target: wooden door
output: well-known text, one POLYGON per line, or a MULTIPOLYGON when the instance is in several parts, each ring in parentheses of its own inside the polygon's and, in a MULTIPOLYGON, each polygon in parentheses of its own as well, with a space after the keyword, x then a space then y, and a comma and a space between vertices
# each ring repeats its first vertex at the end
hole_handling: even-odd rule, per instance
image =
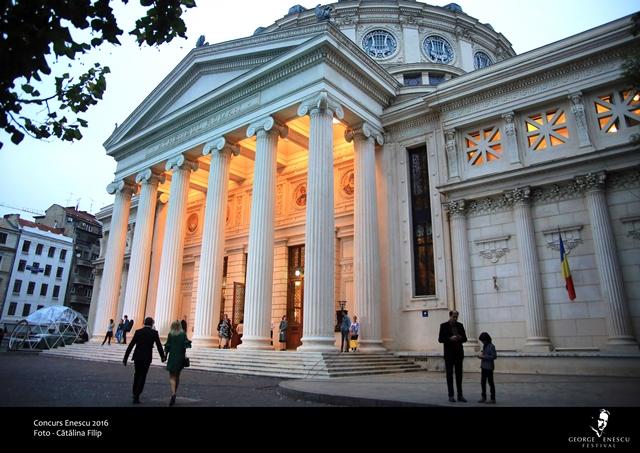
POLYGON ((304 282, 304 245, 289 247, 288 254, 288 280, 287 317, 288 323, 287 336, 287 349, 295 349, 301 345, 303 322, 304 282))

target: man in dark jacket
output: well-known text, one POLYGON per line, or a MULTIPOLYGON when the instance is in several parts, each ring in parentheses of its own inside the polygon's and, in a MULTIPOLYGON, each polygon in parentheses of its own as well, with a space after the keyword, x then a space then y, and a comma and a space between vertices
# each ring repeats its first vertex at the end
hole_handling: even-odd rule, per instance
POLYGON ((129 320, 127 315, 124 315, 124 320, 122 332, 123 344, 127 344, 127 333, 131 331, 133 327, 134 322, 133 320, 129 320))
POLYGON ((462 402, 467 402, 463 396, 462 385, 464 352, 463 345, 467 340, 466 334, 463 325, 457 321, 459 313, 455 310, 449 312, 450 320, 440 325, 439 337, 438 341, 444 345, 444 355, 449 401, 455 403, 453 384, 453 373, 455 368, 457 395, 457 401, 462 402))
POLYGON ((162 345, 157 331, 153 329, 154 320, 150 317, 146 317, 143 328, 136 330, 134 335, 126 351, 123 362, 126 367, 128 358, 134 346, 133 360, 135 365, 135 369, 133 387, 133 404, 141 403, 139 397, 143 390, 145 384, 147 373, 152 361, 152 353, 153 345, 155 344, 160 355, 162 362, 166 360, 162 345))

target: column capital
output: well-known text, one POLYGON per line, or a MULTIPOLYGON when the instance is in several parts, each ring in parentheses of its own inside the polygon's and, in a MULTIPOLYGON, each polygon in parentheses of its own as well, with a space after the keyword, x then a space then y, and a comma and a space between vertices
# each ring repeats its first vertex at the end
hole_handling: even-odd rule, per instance
POLYGON ((227 152, 235 156, 239 155, 240 149, 238 145, 234 143, 228 143, 225 137, 219 137, 206 143, 203 148, 202 154, 205 156, 210 154, 214 155, 213 151, 218 151, 220 155, 227 152))
POLYGON ((384 139, 382 131, 381 131, 368 123, 364 122, 359 128, 349 129, 345 130, 345 139, 349 142, 358 139, 364 140, 369 139, 373 139, 380 145, 384 145, 384 139))
POLYGON ((170 171, 184 168, 195 172, 198 168, 198 163, 194 161, 188 159, 182 154, 178 154, 168 160, 165 167, 166 171, 170 171))
POLYGON ((122 192, 127 191, 134 195, 137 191, 136 186, 128 182, 123 179, 113 181, 113 182, 107 185, 106 190, 109 194, 113 195, 118 192, 122 192))
POLYGON ((165 176, 156 172, 149 168, 142 171, 137 174, 134 181, 138 184, 145 183, 149 183, 153 184, 162 183, 165 181, 165 176))
POLYGON ((445 210, 450 213, 451 216, 465 216, 467 207, 466 204, 466 200, 460 199, 461 200, 456 200, 448 202, 443 203, 442 205, 445 210))
POLYGON ((503 194, 504 198, 508 204, 515 205, 521 205, 530 203, 532 199, 532 189, 528 186, 517 188, 511 190, 505 191, 503 194))
POLYGON ((277 133, 280 138, 285 138, 288 134, 288 127, 282 123, 278 122, 271 116, 267 116, 259 119, 249 125, 246 133, 247 137, 251 137, 257 135, 260 130, 267 132, 277 133))
POLYGON ((333 98, 325 91, 321 91, 315 95, 302 101, 297 112, 299 116, 304 116, 311 113, 315 110, 322 110, 329 111, 339 119, 344 119, 344 111, 340 103, 333 98))
POLYGON ((574 180, 579 189, 580 190, 588 192, 591 191, 597 191, 604 190, 606 181, 606 172, 602 171, 597 173, 592 173, 575 177, 574 180))

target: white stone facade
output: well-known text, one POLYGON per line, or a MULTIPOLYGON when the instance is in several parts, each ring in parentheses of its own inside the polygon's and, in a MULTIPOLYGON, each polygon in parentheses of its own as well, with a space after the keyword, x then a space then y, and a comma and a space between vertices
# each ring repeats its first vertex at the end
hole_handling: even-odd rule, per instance
POLYGON ((292 13, 252 37, 194 49, 106 142, 107 153, 117 160, 116 181, 134 185, 142 171, 166 176, 156 187, 160 197, 154 216, 137 214, 144 195, 118 198, 98 215, 108 235, 94 325, 94 335, 102 335, 105 313, 121 316, 133 306, 159 321, 159 332, 165 335, 169 321, 187 316, 195 339, 210 346, 218 343, 215 328, 222 312, 244 320, 244 348, 271 349, 270 332, 285 313, 300 335, 299 351, 335 351, 335 314, 344 300, 346 309, 360 318, 363 350, 439 351, 438 328, 454 307, 468 330, 470 353, 478 348, 478 333, 489 331, 499 350, 541 353, 566 350, 637 353, 640 328, 640 203, 634 193, 640 186, 640 157, 630 137, 640 131, 640 94, 625 85, 620 67, 628 50, 635 46, 628 17, 517 57, 503 36, 460 12, 413 2, 385 2, 337 2, 329 20, 318 21, 312 11, 292 13), (144 259, 121 274, 119 291, 115 284, 116 268, 127 270, 126 225, 135 233, 144 226, 144 259), (570 303, 561 274, 557 234, 563 235, 578 298, 570 303), (425 43, 432 34, 445 39, 452 49, 431 55, 425 43), (297 270, 289 260, 289 251, 304 244, 305 266, 297 270), (490 66, 476 71, 477 51, 489 57, 490 66), (376 29, 385 40, 368 40, 376 29), (417 199, 417 186, 425 187, 424 198, 417 199), (244 293, 244 314, 237 309, 244 293), (129 293, 138 295, 130 306, 129 293))

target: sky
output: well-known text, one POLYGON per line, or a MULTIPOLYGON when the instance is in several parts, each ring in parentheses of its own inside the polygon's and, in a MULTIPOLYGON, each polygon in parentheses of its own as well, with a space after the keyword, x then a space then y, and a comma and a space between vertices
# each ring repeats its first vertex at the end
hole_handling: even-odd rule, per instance
MULTIPOLYGON (((122 36, 120 46, 107 45, 82 58, 82 66, 77 65, 77 75, 96 60, 112 71, 107 77, 107 90, 102 100, 81 117, 89 121, 89 127, 82 129, 83 139, 73 143, 56 140, 42 141, 27 138, 19 145, 13 145, 5 132, 0 130, 0 139, 5 145, 0 151, 0 215, 17 212, 24 218, 31 219, 31 211, 42 212, 54 203, 71 206, 93 213, 113 202, 113 197, 106 192, 106 186, 113 180, 115 161, 105 153, 103 144, 112 132, 116 123, 121 124, 130 114, 195 45, 197 38, 204 34, 210 44, 250 36, 258 26, 267 26, 284 16, 296 0, 238 0, 229 1, 197 0, 198 6, 188 11, 184 17, 187 27, 187 39, 177 39, 158 48, 139 47, 131 36, 122 36)), ((464 12, 484 23, 489 23, 509 40, 518 54, 546 45, 640 10, 640 0, 538 0, 534 2, 519 0, 456 0, 464 12)), ((125 6, 119 1, 112 1, 120 28, 127 32, 133 28, 133 22, 143 14, 136 0, 125 6)), ((66 62, 59 62, 52 67, 55 75, 69 70, 66 62)), ((305 8, 314 8, 319 0, 297 0, 305 8)), ((452 2, 431 0, 424 3, 441 6, 452 2)), ((43 94, 49 91, 46 86, 40 89, 43 94)))

